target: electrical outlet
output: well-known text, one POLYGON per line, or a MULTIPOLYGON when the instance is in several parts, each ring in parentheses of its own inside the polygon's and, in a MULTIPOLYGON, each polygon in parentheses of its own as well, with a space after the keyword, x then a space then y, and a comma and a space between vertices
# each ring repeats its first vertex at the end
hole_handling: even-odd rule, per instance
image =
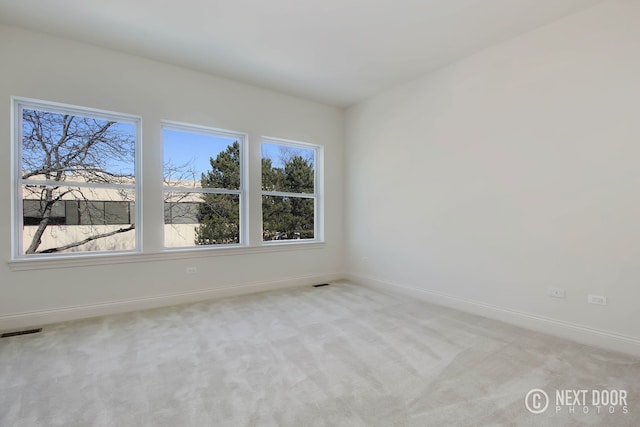
POLYGON ((186 268, 186 274, 190 275, 197 274, 198 270, 197 267, 193 266, 186 268))
POLYGON ((588 296, 588 303, 592 304, 601 305, 607 305, 607 299, 605 296, 590 294, 588 296))
POLYGON ((549 297, 558 298, 565 298, 566 294, 565 289, 559 288, 555 288, 551 287, 547 289, 547 294, 549 297))

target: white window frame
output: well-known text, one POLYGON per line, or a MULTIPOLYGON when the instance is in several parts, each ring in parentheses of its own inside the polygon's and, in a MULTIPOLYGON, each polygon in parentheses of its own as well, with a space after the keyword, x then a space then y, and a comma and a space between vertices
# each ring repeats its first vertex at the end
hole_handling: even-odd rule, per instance
MULTIPOLYGON (((314 150, 314 193, 295 193, 276 191, 261 191, 261 227, 260 240, 263 246, 323 243, 324 239, 324 155, 323 146, 309 143, 273 137, 262 136, 260 148, 262 153, 262 144, 271 144, 294 148, 310 150, 314 150), (296 198, 306 198, 314 200, 314 239, 306 239, 263 240, 262 201, 263 196, 272 196, 296 198)), ((263 173, 260 169, 260 177, 263 173)), ((262 161, 259 166, 262 167, 262 161)), ((260 186, 262 189, 262 180, 260 186)))
MULTIPOLYGON (((165 129, 206 135, 219 136, 238 140, 240 147, 240 188, 236 190, 209 188, 166 187, 163 183, 162 190, 163 197, 161 202, 162 222, 162 243, 163 251, 187 251, 217 250, 247 246, 249 241, 248 232, 249 228, 248 221, 248 195, 246 189, 248 178, 247 147, 248 135, 242 132, 166 120, 161 120, 161 130, 163 134, 165 129), (239 218, 240 222, 239 229, 239 243, 233 244, 194 245, 177 247, 165 247, 164 194, 167 192, 201 193, 206 194, 237 194, 239 197, 240 207, 239 218)), ((162 145, 162 149, 163 153, 162 158, 164 163, 164 139, 162 145)))
MULTIPOLYGON (((86 107, 21 97, 12 97, 12 166, 12 228, 12 260, 31 260, 64 258, 85 258, 142 252, 142 170, 141 165, 142 153, 141 134, 142 122, 140 117, 132 115, 86 107), (24 254, 23 235, 23 196, 22 185, 26 183, 53 186, 59 186, 61 182, 42 180, 22 180, 22 145, 23 133, 22 112, 25 108, 56 113, 68 114, 98 119, 129 123, 135 126, 135 149, 134 168, 135 184, 115 184, 85 183, 78 186, 89 188, 112 188, 133 191, 135 195, 135 248, 128 250, 116 250, 69 252, 64 252, 48 254, 24 254)), ((74 187, 74 182, 69 184, 74 187)))

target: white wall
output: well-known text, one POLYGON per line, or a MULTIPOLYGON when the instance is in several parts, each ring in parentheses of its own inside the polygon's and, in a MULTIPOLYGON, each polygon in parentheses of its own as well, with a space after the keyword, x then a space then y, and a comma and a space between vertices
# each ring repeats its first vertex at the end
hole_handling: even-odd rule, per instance
MULTIPOLYGON (((309 283, 341 276, 344 269, 342 209, 343 155, 343 114, 342 110, 137 57, 10 27, 0 26, 0 145, 0 168, 4 179, 0 180, 0 216, 5 219, 0 227, 0 330, 101 313, 165 304, 282 285, 309 283), (11 242, 10 123, 11 95, 114 111, 141 116, 143 124, 144 245, 145 251, 156 252, 161 249, 162 209, 162 161, 160 120, 171 120, 249 133, 252 198, 250 202, 250 216, 257 219, 260 214, 260 136, 270 136, 319 144, 325 147, 325 244, 308 247, 293 246, 283 251, 268 251, 219 256, 213 251, 205 255, 151 258, 132 257, 140 262, 78 267, 14 271, 9 266, 11 242), (199 274, 186 276, 187 266, 196 266, 199 274)), ((261 233, 259 220, 251 221, 252 245, 258 245, 261 233)))
POLYGON ((609 1, 480 53, 354 106, 347 112, 347 245, 351 277, 364 282, 397 287, 424 297, 567 336, 625 350, 640 349, 640 81, 640 1, 609 1), (586 304, 587 293, 605 295, 610 303, 606 307, 586 304), (552 299, 544 295, 548 287, 566 288, 566 300, 552 299))

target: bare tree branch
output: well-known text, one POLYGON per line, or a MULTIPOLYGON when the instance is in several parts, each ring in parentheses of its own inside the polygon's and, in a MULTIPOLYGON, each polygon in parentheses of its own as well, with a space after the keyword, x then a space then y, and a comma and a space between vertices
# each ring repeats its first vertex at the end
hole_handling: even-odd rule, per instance
POLYGON ((36 252, 37 253, 53 253, 62 251, 83 245, 92 241, 103 238, 112 236, 121 233, 127 232, 135 229, 135 224, 133 224, 128 227, 115 230, 110 232, 94 235, 87 238, 81 241, 75 242, 62 246, 54 248, 51 248, 36 252))
MULTIPOLYGON (((38 226, 25 252, 27 254, 56 252, 82 245, 87 242, 123 232, 118 231, 91 236, 87 239, 54 248, 38 251, 46 229, 52 224, 54 204, 68 200, 84 201, 85 206, 84 213, 90 226, 101 224, 100 218, 94 221, 91 206, 95 199, 84 194, 84 192, 94 193, 90 188, 82 189, 82 183, 95 183, 114 184, 129 183, 134 181, 135 138, 131 132, 117 126, 118 122, 24 108, 22 116, 23 135, 22 142, 22 178, 26 184, 23 188, 40 201, 39 218, 38 226), (61 183, 66 181, 70 182, 73 189, 62 186, 39 186, 40 190, 29 188, 28 179, 40 178, 61 183)), ((126 191, 115 191, 126 201, 123 196, 126 191)), ((133 227, 121 230, 128 231, 133 227)))

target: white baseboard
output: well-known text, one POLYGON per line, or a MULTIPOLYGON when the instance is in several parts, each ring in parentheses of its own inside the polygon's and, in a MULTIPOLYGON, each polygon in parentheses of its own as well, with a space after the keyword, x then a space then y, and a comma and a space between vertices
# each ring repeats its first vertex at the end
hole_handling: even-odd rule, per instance
POLYGON ((383 292, 401 294, 415 298, 493 319, 528 329, 567 339, 573 341, 635 356, 640 356, 640 338, 623 335, 523 312, 441 293, 399 285, 361 276, 348 274, 346 278, 354 283, 371 287, 383 292))
POLYGON ((56 323, 68 321, 168 306, 186 303, 223 298, 286 288, 290 288, 334 281, 343 278, 344 274, 328 274, 324 275, 304 276, 294 277, 276 281, 254 283, 222 288, 201 290, 181 293, 176 293, 94 304, 66 307, 47 310, 21 313, 0 316, 0 332, 14 331, 56 323))

